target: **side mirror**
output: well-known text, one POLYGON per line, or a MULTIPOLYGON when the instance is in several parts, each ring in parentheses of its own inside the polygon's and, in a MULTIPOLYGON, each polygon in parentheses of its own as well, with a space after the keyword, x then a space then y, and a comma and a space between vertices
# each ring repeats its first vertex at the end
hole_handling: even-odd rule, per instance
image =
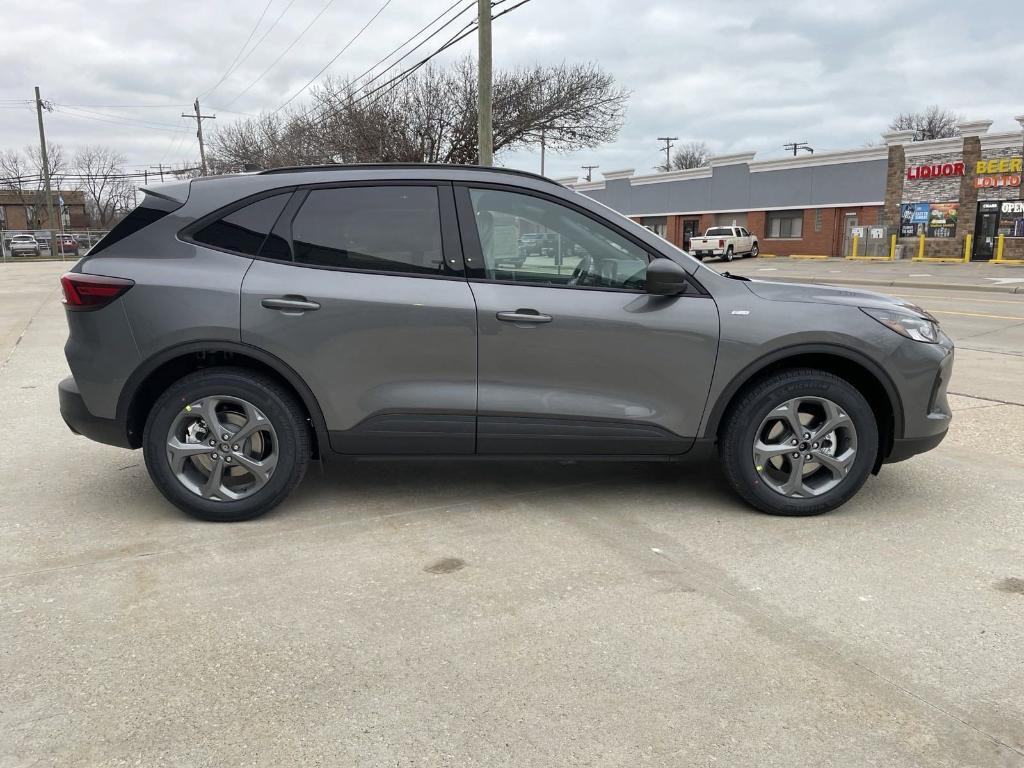
POLYGON ((645 283, 645 289, 648 294, 667 296, 674 296, 685 292, 689 285, 686 272, 680 265, 668 258, 657 258, 652 260, 647 269, 645 283))

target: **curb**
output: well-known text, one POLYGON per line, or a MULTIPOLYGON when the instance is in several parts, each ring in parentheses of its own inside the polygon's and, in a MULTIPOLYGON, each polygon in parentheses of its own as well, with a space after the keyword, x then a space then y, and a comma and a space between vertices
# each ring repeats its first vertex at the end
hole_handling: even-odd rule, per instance
POLYGON ((851 278, 847 279, 839 278, 824 279, 813 276, 775 275, 760 277, 745 275, 754 279, 795 283, 813 283, 829 285, 856 285, 886 287, 915 288, 1017 294, 1024 295, 1024 285, 976 285, 894 280, 865 279, 851 278))

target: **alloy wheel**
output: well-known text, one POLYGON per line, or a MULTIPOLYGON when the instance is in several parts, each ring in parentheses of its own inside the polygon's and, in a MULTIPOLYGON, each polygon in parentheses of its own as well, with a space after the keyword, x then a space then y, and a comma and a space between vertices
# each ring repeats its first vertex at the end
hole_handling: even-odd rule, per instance
POLYGON ((278 440, 273 424, 258 408, 244 399, 223 395, 215 395, 187 404, 172 422, 166 438, 166 454, 172 473, 183 486, 196 495, 211 501, 236 501, 254 495, 268 483, 278 462, 278 440))
POLYGON ((800 397, 786 401, 770 411, 757 430, 752 448, 754 466, 761 480, 776 493, 793 498, 811 498, 831 491, 843 481, 853 466, 857 453, 857 433, 853 421, 843 408, 830 400, 818 397, 800 397))

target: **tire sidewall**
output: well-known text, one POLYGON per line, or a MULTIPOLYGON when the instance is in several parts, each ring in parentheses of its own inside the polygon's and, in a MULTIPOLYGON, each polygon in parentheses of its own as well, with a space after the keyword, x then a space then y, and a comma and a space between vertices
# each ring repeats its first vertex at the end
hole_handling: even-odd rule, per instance
POLYGON ((179 508, 201 519, 217 522, 229 522, 249 519, 264 513, 282 500, 297 482, 294 476, 296 471, 304 472, 305 464, 300 459, 300 449, 305 443, 299 432, 305 425, 296 424, 280 392, 270 387, 264 387, 239 373, 210 371, 190 374, 169 387, 153 406, 144 431, 143 446, 146 465, 153 482, 165 497, 179 508), (246 400, 259 408, 272 424, 277 437, 278 462, 268 483, 252 496, 236 501, 215 501, 204 499, 183 486, 172 471, 166 456, 166 441, 172 422, 186 405, 213 395, 233 396, 246 400))
POLYGON ((874 465, 878 449, 878 431, 874 414, 864 397, 851 385, 834 377, 810 375, 802 378, 789 380, 767 388, 735 415, 742 426, 734 433, 738 438, 725 447, 736 474, 752 498, 747 499, 763 511, 775 514, 800 516, 819 514, 839 506, 851 498, 865 482, 874 465), (786 401, 798 397, 818 397, 830 400, 843 408, 852 419, 857 433, 857 453, 851 470, 837 487, 820 496, 805 499, 785 497, 767 486, 756 471, 752 454, 754 439, 764 419, 770 411, 786 401))

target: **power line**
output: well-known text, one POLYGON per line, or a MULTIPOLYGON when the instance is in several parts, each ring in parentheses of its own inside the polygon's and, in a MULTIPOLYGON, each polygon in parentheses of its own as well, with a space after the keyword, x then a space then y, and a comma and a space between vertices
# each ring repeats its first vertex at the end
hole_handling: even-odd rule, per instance
POLYGON ((247 92, 280 62, 301 39, 334 2, 336 0, 328 0, 325 4, 309 23, 268 67, 228 102, 226 106, 230 106, 247 92))
POLYGON ((96 116, 62 108, 55 108, 55 111, 66 116, 75 118, 91 120, 111 124, 130 127, 137 127, 146 128, 152 130, 158 130, 176 132, 181 129, 169 124, 154 124, 118 118, 111 116, 96 116))
POLYGON ((209 89, 200 95, 200 98, 205 98, 218 88, 230 75, 233 68, 255 34, 273 1, 274 0, 268 0, 263 10, 242 46, 238 51, 219 80, 209 89))
MULTIPOLYGON (((421 34, 432 26, 463 0, 457 0, 426 25, 384 57, 358 76, 352 79, 360 89, 365 89, 375 81, 384 75, 438 34, 456 21, 464 13, 476 4, 477 0, 471 0, 450 19, 391 64, 388 68, 383 70, 365 82, 360 82, 363 78, 421 34)), ((308 116, 312 110, 303 116, 308 116)))
POLYGON ((390 4, 393 0, 386 0, 374 14, 352 38, 308 81, 304 85, 282 104, 270 114, 276 114, 302 93, 334 63, 362 34, 390 4))
MULTIPOLYGON (((365 92, 351 102, 350 107, 358 104, 390 86, 396 87, 416 71, 441 53, 476 31, 477 27, 476 22, 474 21, 467 24, 457 33, 432 53, 372 90, 365 92)), ((525 4, 531 0, 519 0, 521 1, 501 12, 492 16, 493 21, 525 4)), ((331 115, 323 114, 314 124, 319 125, 326 121, 331 115)), ((444 25, 447 26, 458 18, 458 15, 444 25)), ((508 0, 499 0, 495 6, 508 0)), ((472 1, 471 5, 476 5, 476 0, 472 1)))

